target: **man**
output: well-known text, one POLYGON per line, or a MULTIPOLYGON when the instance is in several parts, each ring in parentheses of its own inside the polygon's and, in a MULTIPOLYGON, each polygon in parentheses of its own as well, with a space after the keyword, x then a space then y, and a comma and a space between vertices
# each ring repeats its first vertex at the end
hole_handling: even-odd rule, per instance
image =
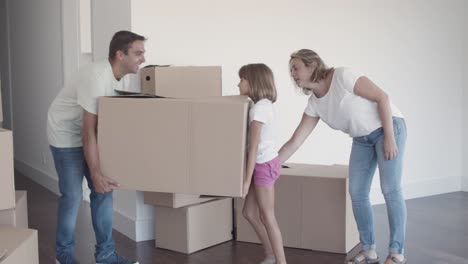
POLYGON ((48 139, 56 168, 61 196, 59 200, 56 237, 56 259, 59 264, 72 264, 79 263, 73 256, 75 241, 74 235, 76 220, 82 198, 82 183, 84 174, 91 190, 90 202, 92 221, 96 239, 96 247, 95 258, 97 264, 117 264, 139 263, 127 259, 119 255, 115 250, 114 242, 112 238, 112 190, 120 184, 101 172, 97 144, 98 97, 116 95, 115 90, 122 90, 124 76, 138 71, 139 65, 145 61, 144 54, 144 37, 128 31, 118 31, 113 37, 110 43, 108 59, 84 67, 58 95, 49 108, 47 129, 48 139))

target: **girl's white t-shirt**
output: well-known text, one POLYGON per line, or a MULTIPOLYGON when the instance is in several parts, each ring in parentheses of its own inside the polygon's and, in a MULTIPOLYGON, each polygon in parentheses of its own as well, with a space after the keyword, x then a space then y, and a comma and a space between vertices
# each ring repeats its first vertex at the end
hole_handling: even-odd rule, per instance
POLYGON ((120 81, 116 80, 109 61, 104 60, 83 67, 73 78, 60 92, 52 103, 48 111, 47 134, 49 144, 55 147, 78 147, 82 146, 82 117, 83 109, 97 116, 98 112, 98 98, 101 96, 111 96, 116 95, 115 90, 123 90, 124 84, 129 81, 124 76, 120 81))
MULTIPOLYGON (((340 130, 348 134, 352 137, 364 136, 369 134, 382 126, 376 103, 355 94, 354 89, 356 81, 363 75, 353 72, 350 68, 340 67, 335 69, 333 75, 329 91, 323 97, 318 98, 312 93, 309 98, 307 106, 304 113, 313 117, 319 117, 333 129, 340 130)), ((391 103, 392 116, 403 117, 399 109, 391 103)))
POLYGON ((260 100, 252 106, 249 112, 249 126, 252 121, 257 121, 263 123, 261 131, 260 139, 258 147, 256 163, 264 163, 269 161, 273 159, 278 155, 277 140, 277 130, 276 115, 274 107, 272 102, 268 99, 260 100))

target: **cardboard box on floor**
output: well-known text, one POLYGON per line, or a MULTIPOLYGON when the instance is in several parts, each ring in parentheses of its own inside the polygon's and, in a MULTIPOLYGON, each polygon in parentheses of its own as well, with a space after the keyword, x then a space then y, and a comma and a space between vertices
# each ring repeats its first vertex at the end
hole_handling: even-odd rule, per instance
POLYGON ((36 230, 28 229, 16 228, 4 226, 0 226, 0 255, 3 251, 4 253, 0 260, 0 264, 39 264, 38 241, 38 234, 36 230))
POLYGON ((12 131, 0 128, 0 184, 0 210, 11 209, 15 207, 15 192, 14 179, 13 150, 13 146, 12 131))
POLYGON ((155 243, 156 247, 189 254, 199 250, 219 244, 232 239, 232 231, 233 227, 232 218, 232 198, 225 198, 180 208, 171 208, 155 206, 154 212, 155 226, 155 243))
POLYGON ((166 97, 185 98, 193 98, 211 96, 222 96, 222 74, 220 66, 152 66, 150 67, 146 67, 140 70, 141 84, 142 93, 146 94, 155 95, 166 97))
POLYGON ((241 197, 245 166, 245 148, 249 99, 244 96, 224 96, 198 99, 136 98, 114 97, 103 97, 99 99, 98 144, 102 173, 118 181, 124 189, 158 192, 213 195, 233 197, 241 197))
MULTIPOLYGON (((348 192, 348 167, 343 165, 333 165, 329 166, 321 165, 287 164, 291 168, 282 168, 280 177, 275 186, 275 211, 282 234, 285 247, 299 248, 338 253, 347 253, 359 243, 359 234, 353 216, 350 198, 348 192)), ((260 243, 254 231, 242 214, 243 199, 236 199, 237 241, 260 243)))
POLYGON ((171 193, 149 192, 144 192, 144 203, 153 205, 162 206, 173 208, 178 208, 190 205, 197 204, 216 199, 214 198, 201 198, 200 195, 186 194, 171 193))
POLYGON ((28 221, 27 198, 27 191, 16 191, 15 194, 16 201, 15 208, 12 209, 0 210, 0 225, 7 225, 15 227, 24 228, 28 228, 28 221))

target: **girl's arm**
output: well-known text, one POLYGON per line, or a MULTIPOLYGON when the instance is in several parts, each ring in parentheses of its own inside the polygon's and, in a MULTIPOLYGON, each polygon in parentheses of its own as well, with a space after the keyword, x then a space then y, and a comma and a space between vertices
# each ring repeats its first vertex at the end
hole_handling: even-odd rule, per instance
POLYGON ((384 155, 387 160, 391 160, 397 156, 398 150, 395 139, 394 134, 393 128, 392 113, 389 96, 381 89, 368 78, 362 75, 357 81, 354 88, 354 93, 373 102, 377 103, 378 111, 379 115, 384 131, 384 155))
POLYGON ((249 145, 247 155, 247 160, 246 173, 244 181, 243 192, 244 197, 247 195, 251 182, 256 162, 258 146, 260 141, 260 136, 263 123, 255 120, 251 122, 249 130, 249 145))
POLYGON ((291 138, 281 147, 279 151, 280 163, 283 163, 290 158, 290 156, 296 152, 299 147, 300 147, 316 126, 320 118, 318 117, 313 117, 308 115, 304 113, 302 119, 300 123, 294 132, 291 138))

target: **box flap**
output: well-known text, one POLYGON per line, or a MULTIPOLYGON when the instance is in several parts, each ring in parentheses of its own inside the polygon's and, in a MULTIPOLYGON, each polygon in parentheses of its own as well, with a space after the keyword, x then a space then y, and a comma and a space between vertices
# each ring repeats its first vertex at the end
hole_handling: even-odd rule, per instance
POLYGON ((340 179, 348 177, 348 166, 340 165, 318 165, 306 164, 286 163, 285 166, 281 170, 281 175, 296 176, 305 176, 325 178, 340 178, 340 179))

